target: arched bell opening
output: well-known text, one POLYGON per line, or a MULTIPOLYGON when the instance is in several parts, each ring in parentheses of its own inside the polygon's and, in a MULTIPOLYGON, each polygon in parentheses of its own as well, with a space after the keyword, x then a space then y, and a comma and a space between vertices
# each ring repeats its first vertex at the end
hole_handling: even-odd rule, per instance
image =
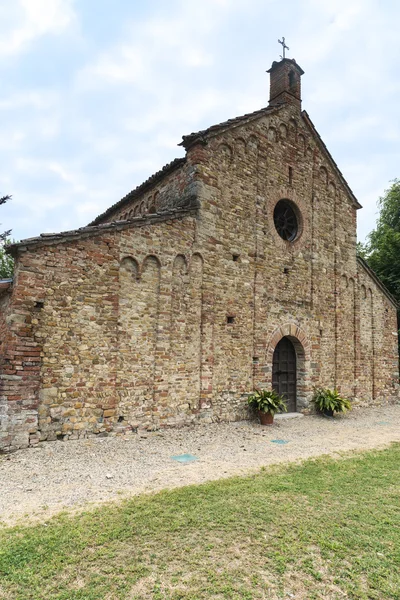
POLYGON ((295 338, 291 336, 283 336, 275 347, 272 363, 272 388, 286 399, 288 412, 295 412, 304 407, 305 395, 305 356, 302 344, 295 338))

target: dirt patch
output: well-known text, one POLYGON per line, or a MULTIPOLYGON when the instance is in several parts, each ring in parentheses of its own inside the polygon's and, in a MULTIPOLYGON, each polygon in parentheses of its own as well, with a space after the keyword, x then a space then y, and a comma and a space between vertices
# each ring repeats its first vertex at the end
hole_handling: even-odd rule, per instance
POLYGON ((234 475, 243 475, 261 467, 276 463, 296 461, 325 454, 333 455, 352 450, 365 450, 384 446, 400 439, 400 405, 368 409, 356 409, 344 416, 327 419, 315 416, 277 421, 272 427, 263 427, 253 422, 241 422, 201 425, 179 429, 132 435, 126 437, 94 438, 65 442, 46 442, 35 448, 0 456, 0 521, 9 526, 21 520, 44 519, 62 510, 72 510, 140 493, 204 482, 234 475), (174 461, 171 457, 182 454, 192 454, 198 459, 187 464, 174 461), (288 443, 276 443, 271 440, 281 440, 288 443))

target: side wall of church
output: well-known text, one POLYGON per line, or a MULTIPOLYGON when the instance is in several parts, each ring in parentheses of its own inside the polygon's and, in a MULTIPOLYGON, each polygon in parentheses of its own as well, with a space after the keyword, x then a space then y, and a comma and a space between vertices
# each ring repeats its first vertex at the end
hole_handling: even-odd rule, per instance
POLYGON ((358 364, 357 397, 361 404, 371 404, 371 400, 376 403, 382 403, 398 395, 398 373, 397 316, 392 303, 382 292, 380 288, 360 264, 359 269, 359 285, 355 300, 356 308, 360 316, 359 323, 357 351, 358 364))
POLYGON ((171 221, 154 230, 137 229, 134 233, 127 229, 120 236, 120 277, 119 350, 117 391, 119 398, 117 418, 122 429, 125 423, 131 427, 153 427, 163 425, 179 425, 190 422, 199 411, 201 391, 203 300, 203 271, 204 261, 196 241, 196 220, 190 219, 183 222, 171 221))
POLYGON ((189 216, 184 219, 165 220, 151 225, 109 231, 81 239, 72 239, 59 244, 46 245, 21 253, 19 257, 13 298, 3 297, 0 324, 2 335, 2 357, 0 411, 0 450, 11 450, 46 440, 76 438, 89 433, 98 434, 114 429, 121 431, 138 427, 156 427, 191 422, 199 412, 202 381, 201 367, 203 290, 203 257, 196 249, 196 220, 189 216))
POLYGON ((62 434, 63 425, 69 430, 85 429, 87 424, 96 415, 103 403, 97 400, 96 395, 104 396, 106 404, 115 393, 116 353, 116 331, 118 300, 118 260, 111 235, 46 246, 21 253, 18 260, 12 301, 6 313, 6 319, 9 325, 9 338, 4 351, 6 362, 5 368, 10 374, 9 389, 3 398, 8 411, 3 425, 11 435, 1 443, 4 450, 36 443, 42 439, 53 439, 62 434), (25 414, 31 419, 30 429, 25 426, 25 414))
POLYGON ((7 292, 1 296, 0 301, 0 450, 21 448, 38 442, 38 390, 40 378, 41 350, 41 343, 35 338, 34 329, 38 306, 43 292, 40 279, 36 280, 35 271, 42 268, 41 261, 32 255, 28 270, 17 263, 11 293, 7 292), (33 284, 36 283, 33 297, 33 284))

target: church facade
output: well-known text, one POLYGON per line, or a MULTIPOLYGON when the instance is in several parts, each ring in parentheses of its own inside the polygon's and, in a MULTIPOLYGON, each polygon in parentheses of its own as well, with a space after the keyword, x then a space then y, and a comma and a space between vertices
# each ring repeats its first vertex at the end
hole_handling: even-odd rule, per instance
POLYGON ((0 283, 0 450, 7 451, 35 444, 42 440, 65 439, 132 430, 247 417, 247 395, 256 388, 274 388, 287 397, 290 411, 308 411, 315 386, 336 387, 356 404, 371 405, 395 401, 398 396, 397 326, 395 302, 363 260, 356 256, 356 214, 360 206, 305 111, 301 111, 301 68, 294 60, 285 58, 270 68, 270 101, 268 107, 184 137, 185 156, 170 164, 82 229, 25 240, 9 248, 16 261, 14 281, 0 283))

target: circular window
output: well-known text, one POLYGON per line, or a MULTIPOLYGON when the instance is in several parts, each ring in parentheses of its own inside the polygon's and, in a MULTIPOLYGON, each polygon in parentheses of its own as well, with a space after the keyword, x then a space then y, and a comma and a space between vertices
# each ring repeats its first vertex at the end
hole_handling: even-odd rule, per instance
POLYGON ((273 218, 276 229, 281 238, 287 241, 292 241, 298 236, 299 228, 298 219, 292 203, 286 200, 280 200, 275 206, 273 218))

